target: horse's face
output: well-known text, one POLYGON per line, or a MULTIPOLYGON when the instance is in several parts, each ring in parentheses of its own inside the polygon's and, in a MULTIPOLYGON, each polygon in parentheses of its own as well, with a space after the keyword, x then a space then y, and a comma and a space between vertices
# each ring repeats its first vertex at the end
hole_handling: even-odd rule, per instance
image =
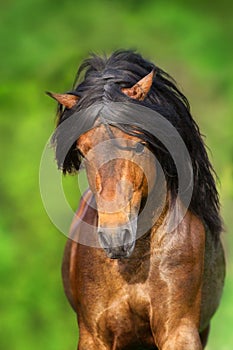
POLYGON ((129 257, 133 251, 135 244, 137 228, 137 218, 141 207, 148 194, 148 184, 153 183, 155 176, 155 169, 153 156, 141 139, 127 134, 115 127, 100 125, 82 135, 77 142, 77 147, 84 157, 84 161, 88 180, 91 189, 95 196, 98 213, 98 234, 100 244, 104 249, 110 258, 120 258, 129 257))

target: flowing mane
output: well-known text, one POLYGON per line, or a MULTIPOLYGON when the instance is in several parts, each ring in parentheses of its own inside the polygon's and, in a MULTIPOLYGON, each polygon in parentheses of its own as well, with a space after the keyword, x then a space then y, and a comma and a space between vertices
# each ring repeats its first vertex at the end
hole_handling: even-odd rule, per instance
MULTIPOLYGON (((93 55, 82 63, 78 71, 76 80, 72 90, 66 93, 79 96, 80 98, 77 104, 71 109, 64 109, 60 103, 58 109, 58 126, 75 113, 89 107, 95 103, 122 102, 129 102, 142 105, 157 112, 168 120, 176 129, 185 143, 192 162, 194 181, 193 193, 189 209, 201 219, 205 226, 217 241, 222 228, 222 224, 219 212, 219 200, 215 182, 215 173, 208 157, 203 140, 198 127, 191 115, 188 100, 178 89, 174 80, 164 71, 152 63, 142 58, 139 54, 132 51, 117 51, 109 57, 93 55), (133 100, 121 92, 121 88, 130 88, 140 79, 155 69, 155 76, 149 93, 143 101, 133 100), (80 83, 80 76, 84 77, 80 83)), ((121 123, 113 123, 120 129, 131 135, 136 135, 147 142, 163 168, 167 184, 167 188, 171 195, 172 200, 176 198, 179 184, 176 168, 171 156, 163 144, 152 135, 135 126, 132 119, 132 125, 121 123)), ((55 145, 58 164, 64 173, 71 173, 78 170, 81 162, 81 155, 76 149, 76 143, 73 144, 62 163, 59 157, 62 137, 64 141, 63 135, 55 132, 53 139, 55 145)), ((92 126, 95 121, 93 117, 92 126)))

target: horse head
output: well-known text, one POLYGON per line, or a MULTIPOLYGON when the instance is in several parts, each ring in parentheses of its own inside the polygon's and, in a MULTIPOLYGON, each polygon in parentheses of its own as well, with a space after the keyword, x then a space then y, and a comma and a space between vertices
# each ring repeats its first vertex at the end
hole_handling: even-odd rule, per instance
POLYGON ((137 217, 148 195, 148 183, 152 183, 155 176, 155 168, 153 155, 141 139, 127 134, 121 130, 113 126, 107 126, 102 124, 87 132, 80 137, 77 142, 77 147, 79 151, 83 156, 89 184, 90 188, 94 194, 97 206, 98 214, 98 232, 99 242, 110 258, 118 258, 129 257, 133 251, 135 244, 137 228, 137 217))
MULTIPOLYGON (((77 141, 77 150, 83 157, 83 163, 85 167, 90 188, 95 196, 98 214, 98 236, 100 245, 105 251, 110 258, 120 258, 129 257, 133 252, 135 245, 137 229, 137 220, 140 210, 142 209, 148 194, 148 184, 153 182, 155 175, 154 159, 147 145, 140 137, 130 135, 126 133, 118 128, 111 125, 102 124, 98 125, 98 122, 93 128, 80 136, 77 141)), ((131 87, 121 89, 122 93, 131 99, 143 101, 152 86, 154 74, 154 69, 131 87)), ((55 99, 62 105, 68 109, 73 108, 78 101, 78 96, 70 94, 52 94, 48 94, 55 99)))

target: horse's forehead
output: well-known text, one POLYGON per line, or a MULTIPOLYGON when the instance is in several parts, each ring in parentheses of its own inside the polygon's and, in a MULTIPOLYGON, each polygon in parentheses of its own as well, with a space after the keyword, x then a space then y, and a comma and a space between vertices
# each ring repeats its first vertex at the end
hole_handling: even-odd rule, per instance
POLYGON ((100 143, 109 140, 111 136, 109 132, 107 131, 110 129, 111 134, 116 138, 127 140, 131 140, 137 142, 141 140, 139 138, 128 134, 124 132, 118 128, 114 126, 110 126, 106 127, 106 126, 102 124, 98 126, 97 126, 92 129, 81 135, 77 141, 77 146, 85 151, 87 151, 94 147, 100 143))

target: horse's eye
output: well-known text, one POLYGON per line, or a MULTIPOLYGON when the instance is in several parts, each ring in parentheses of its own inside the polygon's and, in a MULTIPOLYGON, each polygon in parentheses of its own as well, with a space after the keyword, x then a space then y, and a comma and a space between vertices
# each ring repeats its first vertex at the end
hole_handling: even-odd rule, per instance
POLYGON ((138 142, 135 148, 135 152, 138 154, 140 154, 144 151, 145 145, 139 142, 139 144, 138 142))

